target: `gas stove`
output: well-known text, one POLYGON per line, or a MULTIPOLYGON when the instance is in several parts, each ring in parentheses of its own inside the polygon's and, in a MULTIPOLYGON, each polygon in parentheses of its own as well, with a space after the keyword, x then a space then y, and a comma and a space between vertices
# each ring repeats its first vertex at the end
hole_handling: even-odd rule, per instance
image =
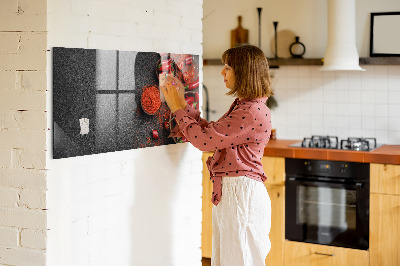
POLYGON ((378 146, 375 138, 350 137, 346 139, 341 139, 340 142, 338 136, 324 136, 314 135, 310 137, 305 137, 302 142, 297 143, 289 145, 293 147, 312 148, 335 149, 345 150, 366 151, 370 151, 377 148, 378 146))

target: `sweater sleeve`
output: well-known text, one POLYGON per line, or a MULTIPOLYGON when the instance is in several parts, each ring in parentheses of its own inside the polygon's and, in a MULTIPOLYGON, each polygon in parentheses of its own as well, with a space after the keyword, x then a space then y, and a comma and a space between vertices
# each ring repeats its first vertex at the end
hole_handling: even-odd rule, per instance
POLYGON ((230 114, 222 118, 217 122, 211 122, 206 125, 202 125, 192 117, 187 114, 184 110, 180 109, 175 112, 174 115, 179 127, 180 131, 192 144, 194 146, 202 151, 208 151, 218 149, 222 149, 246 143, 250 141, 250 132, 255 132, 256 122, 254 115, 249 111, 251 110, 237 109, 233 110, 230 114))
MULTIPOLYGON (((198 123, 201 127, 205 127, 208 126, 209 122, 206 120, 200 117, 201 112, 197 110, 196 110, 188 104, 187 104, 184 110, 183 110, 186 115, 192 118, 196 121, 198 122, 198 123)), ((170 133, 169 137, 183 137, 184 135, 182 134, 178 125, 176 125, 173 129, 172 127, 171 134, 170 133)))

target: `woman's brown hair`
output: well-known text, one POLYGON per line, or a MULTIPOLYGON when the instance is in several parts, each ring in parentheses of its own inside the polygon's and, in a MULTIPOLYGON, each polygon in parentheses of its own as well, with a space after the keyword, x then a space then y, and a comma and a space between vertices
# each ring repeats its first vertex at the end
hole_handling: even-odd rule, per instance
POLYGON ((229 91, 226 95, 233 95, 240 98, 250 98, 252 99, 262 97, 268 97, 274 94, 271 87, 271 80, 269 70, 268 62, 262 50, 255 46, 251 45, 240 45, 240 46, 228 49, 222 54, 222 62, 233 69, 235 77, 235 83, 234 88, 229 91))

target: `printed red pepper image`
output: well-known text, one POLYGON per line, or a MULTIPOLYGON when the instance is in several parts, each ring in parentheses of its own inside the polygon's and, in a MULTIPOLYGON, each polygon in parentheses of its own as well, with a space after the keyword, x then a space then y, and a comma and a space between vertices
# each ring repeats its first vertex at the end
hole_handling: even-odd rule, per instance
POLYGON ((186 55, 185 57, 185 61, 186 65, 188 65, 192 64, 193 60, 193 57, 190 55, 186 55))
POLYGON ((164 128, 168 130, 169 130, 170 126, 169 122, 167 121, 165 122, 164 123, 164 128))
POLYGON ((190 105, 195 102, 195 98, 191 96, 185 98, 186 102, 190 105))
POLYGON ((154 139, 158 139, 159 138, 158 131, 156 130, 152 130, 152 135, 154 139))
POLYGON ((159 71, 163 72, 167 72, 171 71, 171 63, 172 61, 170 57, 169 59, 165 60, 161 60, 161 64, 159 68, 159 71))
POLYGON ((195 81, 186 86, 185 89, 187 89, 191 90, 199 87, 199 80, 195 81))
POLYGON ((183 69, 184 65, 182 61, 179 61, 176 63, 178 68, 181 70, 183 69))

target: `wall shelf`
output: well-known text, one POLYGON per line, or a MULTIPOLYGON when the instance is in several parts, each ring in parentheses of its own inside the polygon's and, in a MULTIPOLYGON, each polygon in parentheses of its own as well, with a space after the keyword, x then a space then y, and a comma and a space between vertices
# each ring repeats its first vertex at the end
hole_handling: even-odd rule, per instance
MULTIPOLYGON (((276 68, 280 66, 307 65, 323 65, 323 58, 279 58, 277 59, 273 58, 269 58, 268 61, 271 68, 276 68)), ((369 57, 365 58, 359 58, 360 65, 400 65, 400 57, 369 57)), ((223 65, 220 59, 203 59, 203 65, 206 66, 219 65, 223 65)))
POLYGON ((279 58, 277 59, 273 58, 269 58, 268 60, 270 67, 274 67, 294 65, 323 65, 322 58, 279 58))
MULTIPOLYGON (((278 67, 282 65, 322 65, 322 59, 320 58, 277 58, 279 59, 272 58, 268 58, 268 63, 271 68, 278 67)), ((222 63, 220 59, 205 59, 204 58, 203 63, 204 66, 209 65, 222 65, 222 63)))
POLYGON ((360 64, 363 65, 400 65, 400 57, 369 57, 365 58, 360 58, 360 64))

